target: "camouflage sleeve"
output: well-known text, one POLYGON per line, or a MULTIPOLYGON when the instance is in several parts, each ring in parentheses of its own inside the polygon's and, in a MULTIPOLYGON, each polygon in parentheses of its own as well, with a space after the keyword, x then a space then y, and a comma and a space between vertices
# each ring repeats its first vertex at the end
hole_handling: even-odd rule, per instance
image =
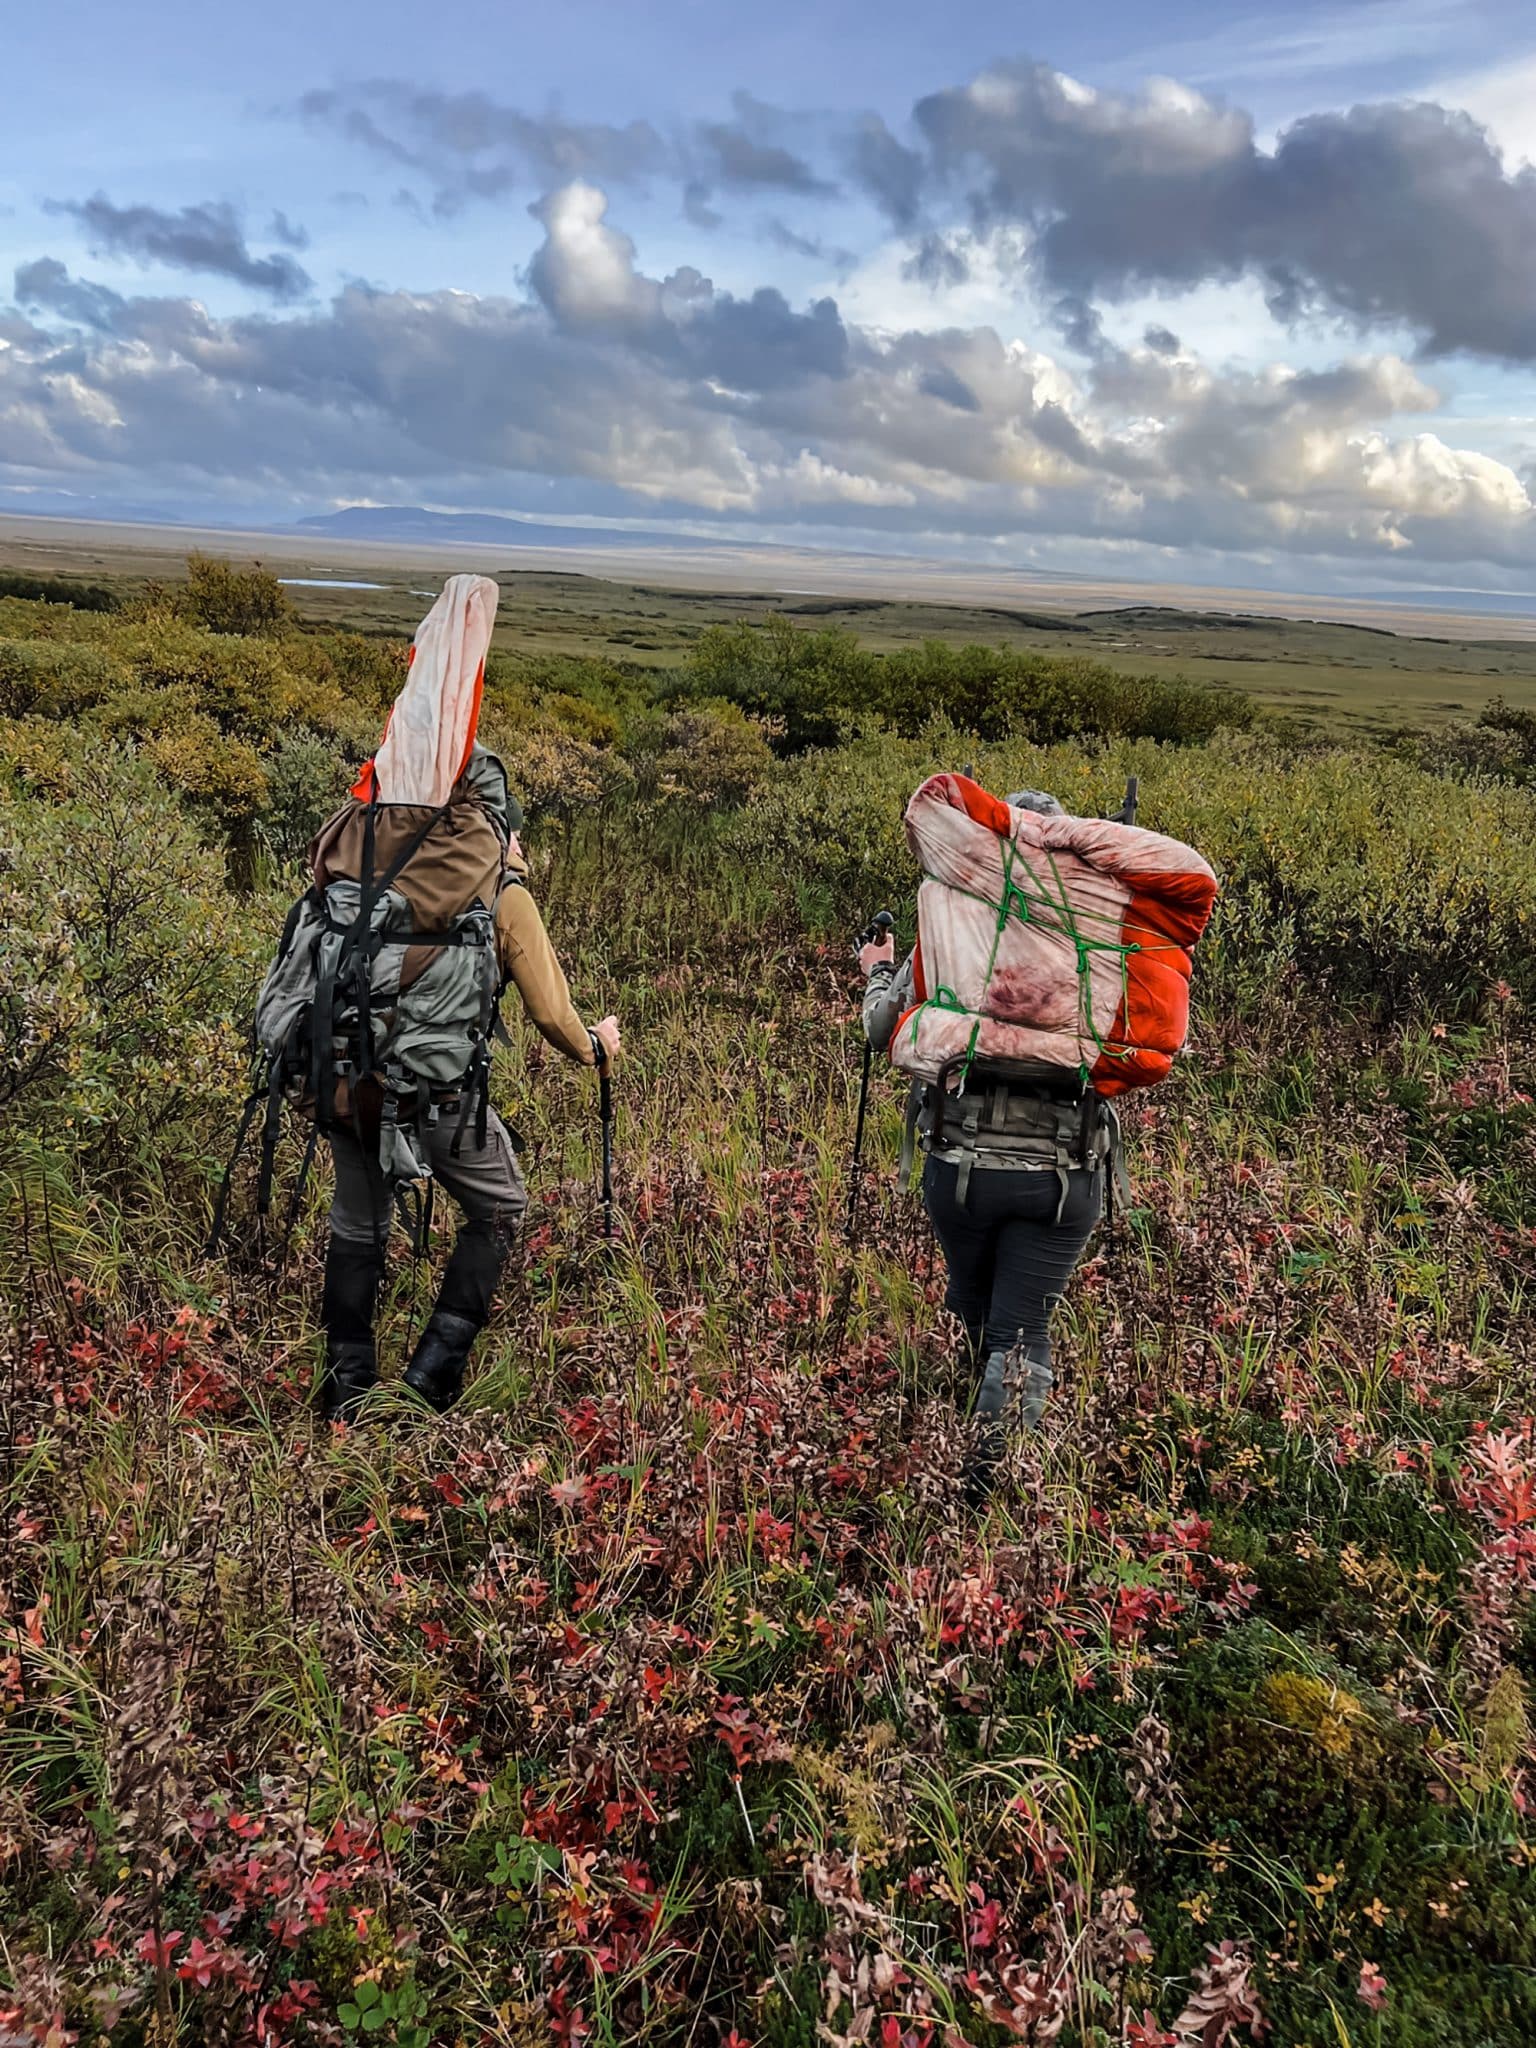
POLYGON ((536 906, 526 888, 510 885, 501 891, 496 914, 498 953, 502 971, 515 985, 532 1024, 549 1043, 573 1060, 588 1066, 595 1064, 590 1036, 572 1002, 566 978, 536 906))
POLYGON ((888 1049, 900 1018, 912 1007, 915 997, 913 956, 909 956, 898 968, 882 964, 875 967, 869 978, 863 1002, 862 1021, 866 1038, 875 1049, 883 1051, 888 1049))

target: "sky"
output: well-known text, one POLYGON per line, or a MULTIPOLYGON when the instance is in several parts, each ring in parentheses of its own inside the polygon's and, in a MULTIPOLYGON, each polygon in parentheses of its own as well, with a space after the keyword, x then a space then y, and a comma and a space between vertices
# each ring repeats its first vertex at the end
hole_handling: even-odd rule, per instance
POLYGON ((944 560, 1025 572, 1360 594, 1529 590, 1536 547, 1536 21, 1520 0, 1296 0, 1244 10, 1230 0, 1105 0, 1071 10, 1020 0, 786 0, 728 8, 698 0, 473 0, 442 12, 395 0, 268 0, 261 7, 0 0, 8 92, 0 181, 0 509, 280 525, 348 505, 410 505, 944 560))

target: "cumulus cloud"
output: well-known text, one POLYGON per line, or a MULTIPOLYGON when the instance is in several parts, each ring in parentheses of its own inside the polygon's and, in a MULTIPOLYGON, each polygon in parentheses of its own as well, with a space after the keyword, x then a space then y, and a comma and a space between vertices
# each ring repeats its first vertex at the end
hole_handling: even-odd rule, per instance
POLYGON ((834 301, 820 300, 800 314, 776 288, 762 287, 745 299, 720 291, 696 269, 687 266, 660 280, 640 273, 632 240, 607 224, 607 195, 599 188, 579 181, 552 194, 531 209, 546 229, 545 239, 529 267, 530 284, 549 312, 568 331, 622 332, 630 346, 676 373, 702 380, 717 395, 787 386, 811 376, 836 378, 845 373, 849 341, 834 301))
MULTIPOLYGON (((1264 283, 1274 313, 1284 321, 1318 311, 1368 326, 1407 326, 1432 355, 1460 350, 1519 362, 1536 359, 1536 171, 1507 169, 1491 137, 1467 115, 1431 104, 1383 104, 1306 117, 1283 131, 1271 152, 1259 148, 1250 116, 1169 81, 1152 81, 1138 94, 1099 93, 1039 63, 1005 65, 919 101, 913 119, 924 145, 925 197, 960 196, 975 223, 1029 227, 1029 263, 1050 290, 1088 302, 1253 275, 1264 283)), ((885 201, 894 221, 903 219, 909 204, 900 192, 885 201)))
MULTIPOLYGON (((226 203, 208 202, 186 206, 174 213, 147 205, 116 206, 100 191, 85 201, 49 201, 48 211, 72 217, 82 229, 94 254, 227 277, 282 302, 302 297, 311 287, 311 278, 290 254, 256 255, 250 250, 236 210, 226 203)), ((273 230, 293 248, 295 231, 281 214, 273 230)))
POLYGON ((1306 116, 1261 147, 1250 114, 1170 79, 1152 79, 1136 92, 1103 92, 1039 62, 1018 59, 919 98, 903 130, 878 113, 801 114, 737 93, 728 119, 673 124, 581 122, 506 106, 479 92, 448 93, 382 80, 305 94, 303 113, 433 182, 439 210, 506 194, 526 178, 542 187, 580 179, 612 187, 673 180, 694 226, 719 228, 721 194, 773 192, 803 203, 834 197, 843 178, 911 242, 911 276, 939 291, 964 283, 970 248, 999 239, 1008 262, 1068 317, 1081 345, 1094 346, 1091 313, 1109 301, 1254 278, 1283 324, 1311 316, 1414 335, 1428 356, 1463 352, 1511 362, 1536 362, 1536 168, 1507 166, 1491 136, 1469 114, 1430 103, 1389 102, 1306 116))
POLYGON ((733 295, 691 267, 652 277, 596 184, 576 179, 535 208, 543 233, 522 297, 345 289, 326 307, 217 320, 191 299, 124 299, 42 257, 18 274, 19 314, 0 331, 0 455, 10 479, 153 476, 209 489, 515 503, 530 478, 574 480, 609 505, 747 522, 961 537, 989 546, 1043 542, 1369 561, 1536 563, 1536 511, 1512 469, 1431 429, 1441 399, 1416 368, 1388 352, 1317 369, 1220 370, 1160 328, 1132 348, 1102 340, 1082 369, 987 326, 896 332, 850 324, 830 298, 797 308, 772 288, 733 295))

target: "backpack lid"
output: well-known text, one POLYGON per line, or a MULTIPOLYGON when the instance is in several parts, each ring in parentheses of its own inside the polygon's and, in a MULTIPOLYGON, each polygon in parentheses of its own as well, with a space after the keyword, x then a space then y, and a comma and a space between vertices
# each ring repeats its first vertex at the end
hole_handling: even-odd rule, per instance
POLYGON ((505 767, 498 756, 476 743, 455 790, 455 796, 465 795, 481 805, 490 815, 500 831, 503 842, 522 828, 524 817, 522 806, 511 793, 505 767))

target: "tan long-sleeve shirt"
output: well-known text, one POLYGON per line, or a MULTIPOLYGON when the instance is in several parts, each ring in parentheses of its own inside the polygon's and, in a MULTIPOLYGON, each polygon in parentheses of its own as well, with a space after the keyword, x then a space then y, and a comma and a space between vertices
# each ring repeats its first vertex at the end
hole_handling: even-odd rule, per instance
POLYGON ((521 879, 525 872, 514 863, 507 870, 512 878, 499 892, 495 919, 499 962, 503 973, 513 981, 531 1022, 547 1041, 566 1056, 584 1065, 595 1064, 590 1036, 572 1002, 566 977, 550 940, 537 907, 521 879))

